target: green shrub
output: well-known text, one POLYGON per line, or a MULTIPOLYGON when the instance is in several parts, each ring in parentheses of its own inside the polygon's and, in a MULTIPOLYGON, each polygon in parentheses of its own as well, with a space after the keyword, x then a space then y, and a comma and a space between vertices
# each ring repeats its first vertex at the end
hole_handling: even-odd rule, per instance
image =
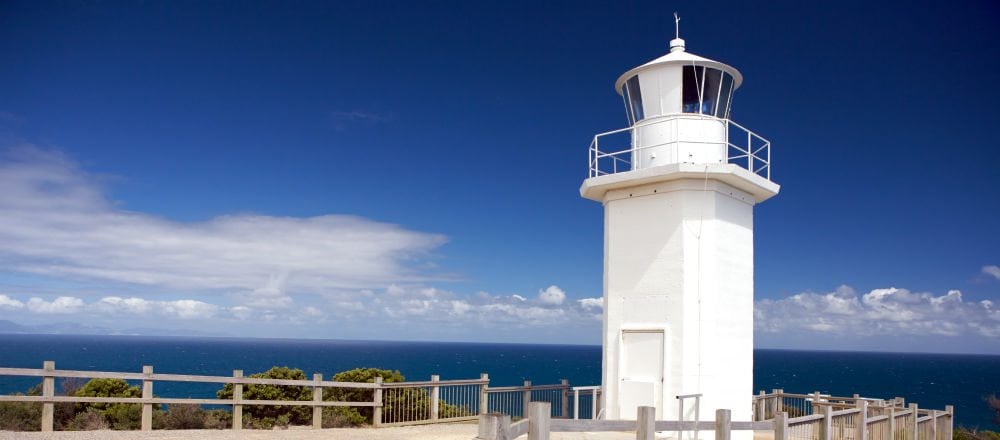
MULTIPOLYGON (((36 431, 40 430, 40 426, 42 405, 38 403, 18 402, 0 402, 0 430, 7 431, 36 431)), ((18 393, 14 395, 22 395, 24 394, 18 393)))
MULTIPOLYGON (((244 426, 253 428, 268 429, 278 426, 283 427, 293 424, 297 425, 310 424, 312 419, 310 407, 249 405, 244 407, 244 426)), ((312 400, 312 391, 310 387, 298 386, 258 385, 252 384, 243 386, 243 398, 247 400, 271 400, 304 401, 312 400)), ((254 374, 248 377, 293 380, 305 380, 306 377, 302 370, 285 367, 274 367, 266 372, 254 374)), ((218 399, 233 399, 233 384, 226 384, 217 394, 218 399)))

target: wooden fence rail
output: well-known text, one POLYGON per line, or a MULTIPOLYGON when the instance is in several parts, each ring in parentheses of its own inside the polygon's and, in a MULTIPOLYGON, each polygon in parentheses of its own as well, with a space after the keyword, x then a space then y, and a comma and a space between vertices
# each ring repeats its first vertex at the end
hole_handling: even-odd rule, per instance
MULTIPOLYGON (((509 415, 497 413, 481 415, 478 440, 508 440, 526 434, 529 440, 548 440, 550 432, 610 432, 635 431, 637 440, 653 440, 657 431, 694 432, 714 432, 715 440, 730 440, 732 430, 773 431, 773 440, 951 440, 952 431, 952 411, 950 405, 946 411, 931 411, 926 415, 913 418, 912 426, 900 432, 895 422, 895 408, 884 415, 868 416, 868 401, 858 398, 856 408, 834 411, 827 407, 821 413, 789 418, 786 412, 778 412, 773 419, 765 421, 731 421, 731 410, 721 408, 715 412, 715 421, 655 421, 655 407, 638 407, 637 420, 561 420, 551 419, 550 402, 529 402, 529 417, 513 424, 509 415)), ((915 405, 911 405, 907 414, 921 414, 915 405)))
MULTIPOLYGON (((382 426, 450 422, 475 419, 481 414, 486 414, 490 404, 489 376, 484 373, 479 379, 441 380, 436 374, 428 381, 382 383, 382 377, 376 377, 372 383, 328 381, 323 379, 321 374, 314 374, 312 380, 293 380, 244 377, 242 370, 234 370, 232 376, 187 375, 154 373, 153 366, 143 366, 142 373, 66 370, 56 370, 54 361, 44 361, 42 369, 14 368, 0 368, 0 376, 42 377, 42 396, 0 395, 0 402, 19 402, 40 403, 42 407, 41 431, 54 431, 54 403, 120 403, 142 405, 140 430, 147 431, 152 429, 153 405, 164 404, 225 405, 231 407, 233 417, 232 430, 242 430, 243 408, 247 405, 312 407, 312 428, 322 428, 323 407, 373 407, 373 426, 382 426), (141 382, 142 396, 138 398, 55 396, 55 378, 120 379, 141 382), (196 382, 234 385, 232 399, 155 397, 154 382, 196 382), (246 385, 267 385, 308 387, 312 389, 312 400, 293 401, 279 400, 249 400, 243 398, 246 385), (372 400, 356 402, 323 400, 323 390, 335 388, 372 390, 372 400)), ((568 381, 564 380, 560 384, 536 386, 529 391, 568 390, 568 381)), ((566 391, 564 391, 561 404, 566 412, 566 391)), ((516 389, 523 394, 523 387, 503 387, 516 389)))

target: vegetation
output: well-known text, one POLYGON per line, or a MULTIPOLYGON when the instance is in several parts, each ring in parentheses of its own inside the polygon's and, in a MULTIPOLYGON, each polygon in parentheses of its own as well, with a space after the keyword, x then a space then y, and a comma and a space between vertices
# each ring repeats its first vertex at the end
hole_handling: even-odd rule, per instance
MULTIPOLYGON (((275 427, 286 427, 291 424, 301 425, 311 423, 311 408, 300 406, 277 406, 249 405, 244 407, 243 423, 244 427, 269 429, 275 427)), ((250 400, 271 400, 304 401, 312 400, 312 392, 310 388, 302 386, 288 386, 251 384, 243 386, 243 399, 250 400)), ((302 370, 285 367, 272 367, 268 372, 253 374, 248 377, 253 378, 282 379, 289 380, 306 380, 306 375, 302 370)), ((218 399, 233 399, 233 384, 226 384, 217 394, 218 399)))
MULTIPOLYGON (((56 403, 54 419, 56 430, 88 430, 105 429, 128 430, 140 429, 142 405, 129 403, 56 403)), ((232 413, 226 409, 206 410, 197 405, 172 405, 162 408, 155 404, 153 415, 153 429, 223 429, 232 426, 232 413)), ((308 425, 312 423, 312 408, 304 406, 282 406, 244 405, 242 425, 247 428, 268 429, 293 425, 308 425)), ((61 381, 59 395, 83 397, 107 397, 136 398, 142 395, 140 387, 121 379, 95 379, 85 382, 75 379, 61 381)), ((383 393, 383 413, 386 420, 401 420, 400 414, 430 414, 431 397, 425 388, 396 388, 383 393)), ((21 431, 39 431, 42 408, 41 403, 0 402, 0 430, 21 431)), ((261 385, 243 385, 243 399, 252 400, 311 401, 313 392, 310 386, 261 385)), ((373 411, 372 407, 356 407, 323 407, 323 428, 372 424, 373 411)), ((358 368, 333 375, 333 381, 373 383, 378 376, 385 383, 404 382, 405 378, 399 371, 370 368, 358 368)), ((372 402, 374 395, 373 389, 342 388, 325 388, 323 398, 327 401, 354 402, 372 402)), ((292 380, 307 380, 306 374, 302 370, 285 367, 273 367, 267 371, 254 374, 247 377, 292 380)), ((442 418, 473 415, 468 408, 439 402, 438 413, 442 418)), ((215 394, 220 399, 232 399, 234 386, 227 384, 215 394)), ((27 391, 27 395, 41 395, 41 385, 27 391)))
MULTIPOLYGON (((953 440, 1000 440, 1000 433, 986 430, 978 430, 976 427, 971 429, 963 427, 957 427, 953 433, 953 440)), ((995 412, 994 421, 1000 424, 1000 399, 991 394, 985 399, 988 406, 995 412)))

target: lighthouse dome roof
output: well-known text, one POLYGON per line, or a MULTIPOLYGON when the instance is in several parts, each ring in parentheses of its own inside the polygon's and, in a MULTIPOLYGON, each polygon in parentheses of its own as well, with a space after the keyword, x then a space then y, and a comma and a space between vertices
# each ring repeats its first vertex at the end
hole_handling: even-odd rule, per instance
POLYGON ((719 69, 732 75, 734 82, 734 89, 739 87, 742 82, 742 76, 738 70, 726 64, 690 53, 684 50, 683 41, 679 39, 671 41, 673 47, 669 53, 646 63, 631 69, 619 77, 615 84, 615 89, 620 95, 623 94, 623 85, 631 78, 639 73, 663 66, 670 65, 683 65, 702 66, 719 69))

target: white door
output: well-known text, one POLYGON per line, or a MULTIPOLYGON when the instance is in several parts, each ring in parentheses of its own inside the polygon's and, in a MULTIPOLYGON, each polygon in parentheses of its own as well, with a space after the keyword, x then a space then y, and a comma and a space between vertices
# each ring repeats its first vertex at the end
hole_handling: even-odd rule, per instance
POLYGON ((664 370, 664 332, 660 330, 646 330, 638 331, 626 330, 622 332, 621 379, 619 390, 619 418, 626 420, 636 420, 637 410, 639 406, 653 406, 657 408, 657 417, 662 413, 662 389, 664 370))

